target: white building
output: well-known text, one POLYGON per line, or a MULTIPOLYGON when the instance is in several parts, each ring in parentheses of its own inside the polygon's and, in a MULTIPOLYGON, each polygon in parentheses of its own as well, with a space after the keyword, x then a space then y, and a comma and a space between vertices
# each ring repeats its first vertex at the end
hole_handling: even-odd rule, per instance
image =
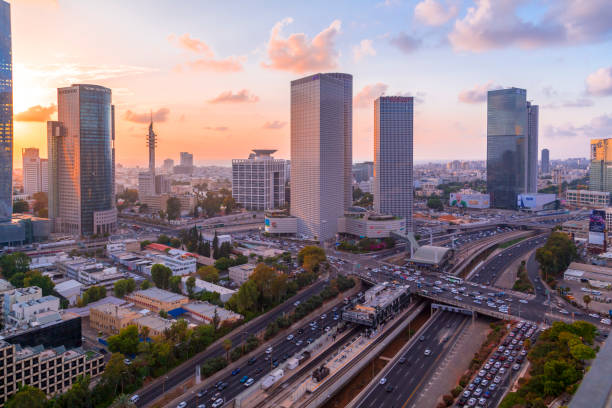
MULTIPOLYGON (((209 292, 219 293, 221 302, 227 302, 236 291, 231 289, 226 288, 198 278, 195 278, 195 283, 194 292, 198 293, 202 291, 209 292)), ((182 277, 183 291, 184 294, 188 294, 186 283, 188 276, 182 277)))
POLYGON ((266 211, 265 216, 264 227, 266 232, 270 234, 295 235, 297 232, 297 225, 298 221, 296 217, 288 215, 285 211, 266 211))
POLYGON ((386 215, 364 212, 348 212, 338 220, 339 229, 339 233, 347 234, 362 238, 385 238, 390 237, 391 232, 406 234, 406 222, 404 219, 390 215, 386 215))
POLYGON ((190 316, 197 320, 207 323, 212 323, 216 314, 220 324, 226 323, 230 324, 242 319, 242 315, 236 313, 226 309, 207 302, 194 302, 188 303, 181 307, 186 310, 190 316))
POLYGON ((138 194, 140 198, 148 197, 150 196, 154 196, 156 192, 155 189, 155 174, 149 171, 144 172, 138 172, 138 194))
POLYGON ((10 322, 16 325, 38 321, 38 316, 50 312, 58 313, 59 309, 59 298, 52 296, 45 296, 38 299, 19 302, 12 305, 11 312, 8 316, 10 322))
POLYGON ((30 301, 40 299, 42 296, 42 289, 36 286, 31 286, 31 287, 12 289, 8 289, 3 292, 1 300, 2 300, 2 313, 5 317, 12 309, 12 306, 17 303, 30 301))
POLYGON ((59 261, 56 265, 59 271, 69 278, 77 281, 86 286, 104 286, 108 290, 113 290, 115 281, 127 278, 127 274, 118 271, 116 267, 107 267, 103 264, 99 263, 92 259, 81 258, 76 258, 59 261))
POLYGON ((585 190, 566 190, 566 205, 574 207, 599 208, 604 208, 610 205, 610 192, 606 192, 585 190))
POLYGON ((69 304, 72 305, 76 304, 77 300, 81 293, 81 291, 84 287, 84 285, 77 281, 72 279, 59 283, 55 285, 54 290, 68 300, 69 304))
POLYGON ((298 234, 321 241, 333 238, 337 232, 337 220, 352 201, 352 76, 347 74, 334 73, 330 74, 317 74, 296 80, 291 82, 291 206, 290 213, 298 219, 298 234))
POLYGON ((163 264, 172 271, 173 276, 180 276, 195 273, 197 269, 196 258, 187 252, 176 249, 171 249, 165 254, 157 253, 149 255, 153 263, 163 264))
POLYGON ((24 193, 30 196, 38 192, 48 192, 48 160, 39 157, 39 148, 26 148, 22 150, 23 179, 24 193))
POLYGON ((229 275, 229 279, 234 282, 239 286, 246 282, 253 273, 256 265, 246 263, 248 264, 239 265, 228 268, 229 275))
POLYGON ((248 159, 236 159, 232 160, 232 195, 236 202, 242 205, 245 209, 259 211, 272 209, 282 207, 285 203, 286 160, 279 159, 275 159, 270 155, 277 150, 259 150, 253 150, 248 159))

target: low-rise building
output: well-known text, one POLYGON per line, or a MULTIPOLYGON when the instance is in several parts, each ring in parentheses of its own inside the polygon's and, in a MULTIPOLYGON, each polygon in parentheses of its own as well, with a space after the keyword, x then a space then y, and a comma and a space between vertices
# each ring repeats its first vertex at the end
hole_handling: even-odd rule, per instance
MULTIPOLYGON (((147 205, 149 210, 155 213, 160 211, 167 211, 167 201, 171 198, 178 198, 180 202, 182 214, 192 213, 197 201, 195 195, 191 194, 161 194, 157 195, 145 196, 140 199, 140 202, 147 205)), ((189 191, 193 188, 190 186, 186 186, 189 191)))
POLYGON ((56 265, 59 271, 69 278, 77 281, 87 286, 104 286, 108 290, 112 290, 116 281, 127 278, 127 274, 118 271, 116 267, 108 267, 103 264, 92 259, 77 257, 57 262, 56 265))
POLYGON ((171 328, 173 321, 169 319, 164 319, 158 315, 152 314, 142 316, 132 321, 138 327, 140 333, 145 327, 148 331, 148 337, 159 336, 163 334, 167 330, 171 328))
POLYGON ((575 239, 587 239, 589 230, 589 220, 570 220, 565 222, 561 224, 562 231, 568 234, 572 234, 575 239))
POLYGON ((91 351, 86 352, 79 348, 68 350, 63 347, 46 349, 42 346, 26 347, 0 340, 0 407, 6 403, 10 396, 16 393, 21 385, 28 385, 38 388, 49 396, 67 391, 76 380, 82 376, 96 377, 104 371, 104 359, 102 355, 91 351))
POLYGON ((47 321, 40 318, 44 316, 51 315, 55 318, 59 310, 59 298, 50 295, 48 296, 44 296, 38 299, 30 300, 16 303, 11 306, 11 310, 8 316, 8 321, 14 325, 18 325, 29 324, 33 322, 47 321))
POLYGON ((228 268, 229 275, 229 279, 234 282, 239 286, 246 282, 251 275, 254 271, 255 265, 246 263, 248 264, 239 265, 228 268))
POLYGON ((264 228, 266 233, 278 235, 293 235, 297 234, 297 218, 293 216, 289 215, 287 211, 279 210, 272 210, 265 213, 264 228))
POLYGON ((2 308, 1 311, 3 316, 6 318, 11 311, 13 305, 17 303, 35 300, 42 298, 42 289, 36 286, 31 286, 31 287, 11 289, 6 290, 2 293, 1 304, 2 308))
POLYGON ((145 290, 141 290, 133 292, 125 297, 127 301, 131 302, 140 307, 156 312, 163 310, 168 311, 178 308, 187 303, 189 300, 186 296, 181 295, 157 288, 150 288, 145 290))
MULTIPOLYGON (((195 283, 194 292, 198 293, 202 291, 219 293, 221 302, 227 302, 236 291, 231 289, 226 288, 198 278, 195 278, 195 283)), ((190 278, 186 276, 182 278, 183 289, 183 293, 187 294, 188 293, 186 281, 190 278)))
MULTIPOLYGON (((167 266, 172 272, 173 276, 180 276, 195 273, 197 268, 197 259, 195 255, 185 251, 160 244, 152 243, 146 247, 149 251, 146 256, 154 263, 158 263, 167 266)), ((147 273, 150 273, 150 268, 147 273)))
POLYGON ((592 208, 596 209, 600 208, 604 208, 610 205, 610 192, 605 192, 585 190, 566 190, 566 205, 571 207, 582 208, 592 208))
POLYGON ((217 306, 207 302, 193 302, 184 305, 183 307, 191 317, 197 320, 205 322, 208 324, 212 322, 216 314, 220 324, 231 324, 243 318, 242 315, 233 312, 222 307, 217 306))
POLYGON ((391 232, 406 233, 406 223, 405 219, 396 217, 391 215, 385 215, 369 212, 359 207, 350 207, 344 216, 338 219, 338 233, 345 234, 361 238, 385 238, 390 237, 391 232))
POLYGON ((612 285, 612 268, 601 266, 572 262, 564 273, 564 280, 587 283, 593 287, 604 288, 608 287, 612 285))
POLYGON ((132 311, 129 308, 110 303, 98 305, 90 308, 89 320, 91 328, 109 335, 119 334, 120 330, 132 324, 134 320, 142 316, 140 313, 132 311))
POLYGON ((69 304, 72 305, 76 304, 77 300, 81 293, 81 291, 84 287, 84 285, 77 281, 72 279, 68 280, 55 285, 54 290, 68 300, 69 304))

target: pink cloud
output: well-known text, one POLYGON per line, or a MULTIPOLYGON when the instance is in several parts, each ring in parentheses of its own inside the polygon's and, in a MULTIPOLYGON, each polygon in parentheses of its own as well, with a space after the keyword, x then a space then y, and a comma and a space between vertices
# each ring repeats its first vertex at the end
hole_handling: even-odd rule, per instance
POLYGON ((275 120, 276 121, 270 122, 266 122, 263 126, 264 129, 275 130, 283 128, 287 123, 287 122, 275 120))
POLYGON ((209 100, 209 103, 215 104, 222 103, 254 103, 259 101, 259 97, 250 93, 248 90, 244 89, 234 94, 232 91, 223 92, 213 99, 209 100))
POLYGON ((230 57, 221 60, 207 59, 200 59, 193 61, 187 62, 187 65, 192 69, 196 71, 201 71, 226 72, 238 72, 243 70, 241 58, 237 57, 230 57))
MULTIPOLYGON (((149 123, 151 120, 151 113, 136 113, 130 110, 127 110, 124 115, 124 119, 130 122, 139 123, 149 123)), ((169 109, 164 107, 152 112, 152 118, 154 122, 167 122, 170 111, 169 109)))
POLYGON ((293 18, 286 18, 275 24, 271 31, 270 37, 267 48, 269 63, 262 63, 262 67, 291 72, 299 74, 308 72, 332 69, 336 67, 339 54, 335 47, 334 41, 340 31, 341 23, 339 20, 335 20, 326 28, 319 33, 311 40, 303 33, 295 33, 286 38, 282 36, 281 32, 283 27, 293 22, 293 18))
POLYGON ((612 66, 607 68, 601 68, 596 71, 588 76, 586 80, 587 88, 587 92, 591 95, 601 96, 612 95, 612 66))
POLYGON ((26 111, 18 113, 14 116, 15 121, 26 122, 45 122, 51 119, 51 115, 57 111, 57 107, 55 104, 51 104, 48 108, 40 105, 33 106, 27 109, 26 111))
POLYGON ((354 105, 358 108, 373 108, 373 104, 374 100, 384 94, 388 90, 388 85, 383 83, 377 83, 375 84, 367 85, 360 91, 354 96, 354 105))
POLYGON ((501 86, 494 84, 491 80, 485 84, 479 85, 475 85, 472 89, 461 91, 458 96, 458 99, 460 102, 474 104, 485 102, 487 99, 487 91, 495 89, 500 89, 501 86))
POLYGON ((223 132, 229 130, 229 128, 225 126, 219 126, 215 127, 207 126, 203 129, 216 131, 223 132))
POLYGON ((459 10, 457 3, 455 0, 451 2, 446 2, 447 6, 443 5, 439 0, 423 0, 415 6, 415 17, 422 22, 428 25, 435 26, 443 25, 456 16, 459 10))
POLYGON ((172 41, 176 40, 179 46, 184 49, 190 51, 197 53, 203 54, 210 58, 214 57, 214 54, 208 45, 204 42, 198 39, 192 38, 187 33, 177 38, 173 35, 169 35, 169 40, 172 41))
MULTIPOLYGON (((172 34, 167 38, 170 42, 175 43, 181 48, 194 53, 202 55, 204 57, 185 63, 188 67, 195 71, 209 71, 222 73, 233 72, 238 72, 243 70, 243 63, 247 61, 245 56, 232 56, 222 59, 215 59, 215 55, 208 44, 187 34, 177 37, 172 34)), ((173 69, 177 72, 181 72, 182 68, 179 64, 173 69)))
POLYGON ((376 56, 376 51, 373 46, 373 41, 369 39, 364 39, 357 45, 353 46, 353 55, 355 61, 359 61, 367 56, 376 56))

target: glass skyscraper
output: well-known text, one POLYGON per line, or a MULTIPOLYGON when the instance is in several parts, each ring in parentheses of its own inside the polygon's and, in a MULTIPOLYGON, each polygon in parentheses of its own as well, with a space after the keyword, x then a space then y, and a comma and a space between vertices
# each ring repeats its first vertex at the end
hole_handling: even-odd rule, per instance
POLYGON ((547 149, 542 149, 541 154, 541 173, 544 174, 549 174, 550 172, 550 165, 549 150, 547 149))
POLYGON ((12 56, 11 33, 10 4, 2 0, 0 0, 0 222, 10 221, 12 217, 12 182, 13 138, 13 106, 12 83, 12 56))
POLYGON ((97 85, 74 85, 70 87, 58 89, 58 122, 48 122, 49 182, 49 213, 55 231, 81 235, 101 234, 110 233, 116 226, 115 187, 114 108, 111 104, 111 90, 97 85))
POLYGON ((413 97, 385 96, 375 99, 374 106, 374 208, 377 212, 403 218, 406 222, 406 230, 409 232, 413 231, 413 97))
POLYGON ((612 138, 608 138, 606 139, 592 139, 590 143, 590 160, 589 185, 589 190, 603 192, 612 192, 612 138))
POLYGON ((534 166, 529 164, 534 155, 529 147, 535 145, 535 157, 537 170, 537 132, 529 141, 529 123, 533 124, 537 128, 537 120, 534 122, 528 118, 528 104, 526 98, 526 90, 515 88, 489 91, 487 103, 487 187, 492 207, 506 209, 515 209, 517 204, 517 195, 522 193, 529 192, 531 175, 534 166))

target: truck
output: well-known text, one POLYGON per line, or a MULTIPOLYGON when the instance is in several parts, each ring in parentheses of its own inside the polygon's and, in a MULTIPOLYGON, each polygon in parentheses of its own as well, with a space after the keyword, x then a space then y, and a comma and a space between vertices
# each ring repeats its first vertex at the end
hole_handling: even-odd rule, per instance
POLYGON ((261 386, 263 390, 267 390, 269 388, 274 384, 281 378, 284 376, 284 371, 281 369, 277 369, 273 371, 262 380, 262 382, 261 386))
POLYGON ((298 358, 292 358, 288 360, 287 368, 291 370, 292 370, 298 366, 300 364, 298 358))

